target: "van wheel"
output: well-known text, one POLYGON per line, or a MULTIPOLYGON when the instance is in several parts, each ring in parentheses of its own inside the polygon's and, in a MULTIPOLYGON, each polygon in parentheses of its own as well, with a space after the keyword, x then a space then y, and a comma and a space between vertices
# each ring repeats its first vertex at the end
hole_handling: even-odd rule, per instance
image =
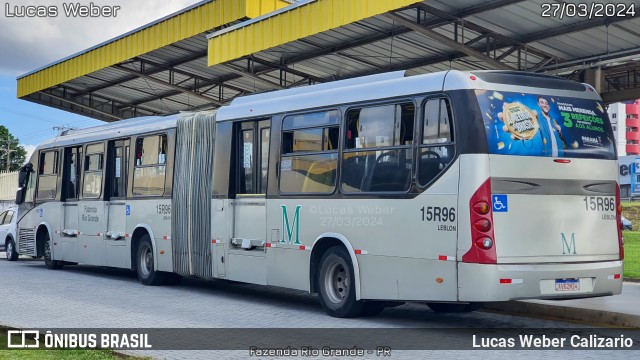
POLYGON ((163 283, 165 279, 164 274, 154 269, 154 253, 151 241, 149 235, 145 234, 140 240, 137 252, 137 274, 140 282, 145 285, 159 285, 163 283))
POLYGON ((50 239, 48 234, 45 235, 44 244, 44 260, 46 267, 53 270, 62 269, 64 264, 60 261, 53 260, 51 256, 50 239))
POLYGON ((9 261, 16 261, 18 258, 19 254, 16 252, 14 243, 13 242, 9 237, 6 241, 5 245, 6 253, 6 259, 9 261))
POLYGON ((473 302, 469 303, 427 303, 427 304, 431 310, 437 313, 462 313, 473 312, 483 307, 483 303, 479 302, 473 302))
POLYGON ((321 259, 317 282, 319 286, 319 299, 325 311, 331 316, 341 318, 357 317, 363 313, 364 305, 362 301, 356 301, 355 292, 355 285, 353 267, 348 253, 344 248, 336 246, 328 249, 321 259))

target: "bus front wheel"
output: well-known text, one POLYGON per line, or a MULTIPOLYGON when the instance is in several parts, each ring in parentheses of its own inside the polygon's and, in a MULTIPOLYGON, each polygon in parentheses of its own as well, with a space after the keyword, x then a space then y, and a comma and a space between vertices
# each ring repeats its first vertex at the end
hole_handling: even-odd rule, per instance
POLYGON ((48 234, 46 234, 44 240, 44 255, 43 255, 45 266, 49 269, 57 270, 58 269, 62 269, 63 265, 64 264, 60 261, 53 260, 51 254, 51 250, 50 239, 48 234))
POLYGON ((164 274, 154 269, 154 253, 152 244, 149 235, 145 234, 140 240, 137 253, 137 266, 136 266, 138 278, 141 283, 145 285, 161 285, 164 281, 164 274))
POLYGON ((364 305, 361 301, 357 301, 355 295, 355 278, 352 264, 348 253, 344 248, 336 246, 329 249, 323 256, 320 262, 320 269, 318 273, 318 290, 320 302, 327 313, 331 316, 341 318, 357 317, 363 314, 364 305))

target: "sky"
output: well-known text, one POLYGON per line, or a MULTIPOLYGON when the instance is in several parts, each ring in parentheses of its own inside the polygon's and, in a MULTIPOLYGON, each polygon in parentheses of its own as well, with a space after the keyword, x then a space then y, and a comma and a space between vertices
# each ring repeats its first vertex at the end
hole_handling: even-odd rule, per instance
POLYGON ((81 128, 104 124, 101 121, 17 99, 17 77, 23 74, 110 39, 196 3, 201 0, 173 0, 169 1, 149 0, 66 0, 15 0, 0 3, 0 105, 0 125, 6 126, 10 131, 30 153, 40 143, 56 135, 55 127, 66 127, 81 128), (63 3, 79 3, 86 5, 92 3, 102 6, 120 6, 116 17, 97 17, 93 18, 67 17, 64 11, 63 3), (19 17, 11 15, 22 13, 25 6, 38 6, 55 7, 59 10, 57 17, 19 17))

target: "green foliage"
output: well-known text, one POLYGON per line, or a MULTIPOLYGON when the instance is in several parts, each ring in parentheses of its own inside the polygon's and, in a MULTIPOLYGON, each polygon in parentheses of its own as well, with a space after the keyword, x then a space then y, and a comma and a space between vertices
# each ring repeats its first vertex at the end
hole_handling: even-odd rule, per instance
POLYGON ((27 153, 23 146, 20 145, 20 141, 12 135, 10 133, 6 127, 0 125, 0 171, 16 171, 24 164, 26 155, 27 153), (10 163, 7 169, 7 153, 10 152, 10 163))
MULTIPOLYGON (((624 277, 629 278, 640 279, 640 231, 624 231, 623 235, 625 243, 624 248, 625 252, 624 267, 624 277)), ((635 224, 634 222, 634 226, 640 226, 640 224, 635 224)))

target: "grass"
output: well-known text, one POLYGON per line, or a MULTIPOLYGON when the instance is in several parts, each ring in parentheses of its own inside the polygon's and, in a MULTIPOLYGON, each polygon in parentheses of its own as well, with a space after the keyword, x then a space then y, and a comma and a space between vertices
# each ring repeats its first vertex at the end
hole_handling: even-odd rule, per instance
MULTIPOLYGON (((65 349, 57 350, 35 349, 33 350, 11 349, 9 350, 0 350, 0 360, 26 359, 43 360, 109 360, 129 358, 130 359, 150 359, 144 358, 130 357, 117 354, 111 350, 93 349, 65 349)), ((0 349, 6 348, 8 342, 7 329, 0 326, 0 349)), ((16 338, 12 343, 18 343, 20 339, 16 338)))
MULTIPOLYGON (((623 235, 625 243, 624 248, 625 252, 624 267, 624 277, 629 278, 640 279, 640 231, 624 231, 623 235)), ((640 226, 640 223, 634 223, 634 226, 640 226)))

